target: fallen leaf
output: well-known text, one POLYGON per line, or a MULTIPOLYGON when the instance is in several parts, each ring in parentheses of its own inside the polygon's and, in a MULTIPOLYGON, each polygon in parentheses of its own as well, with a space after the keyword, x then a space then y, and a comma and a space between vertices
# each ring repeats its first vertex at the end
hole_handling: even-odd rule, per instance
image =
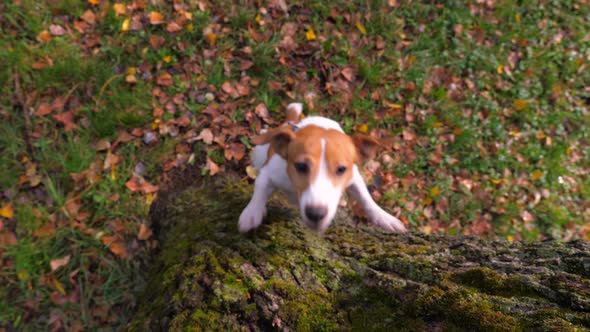
POLYGON ((10 232, 0 232, 0 246, 5 246, 16 245, 17 243, 17 239, 14 233, 10 232))
POLYGON ((149 13, 149 18, 150 24, 155 25, 161 24, 164 23, 164 19, 162 14, 158 12, 154 11, 153 11, 149 13))
POLYGON ((317 39, 317 37, 313 29, 311 27, 306 33, 306 38, 308 41, 312 41, 317 39))
POLYGON ((232 143, 227 145, 224 151, 225 158, 228 160, 234 159, 237 161, 241 160, 244 156, 246 151, 246 147, 242 144, 238 143, 232 143))
POLYGON ((6 204, 1 207, 3 208, 0 208, 0 216, 9 219, 13 218, 14 214, 14 209, 11 204, 12 203, 6 203, 6 204))
POLYGON ((172 33, 177 32, 182 30, 182 26, 177 23, 178 22, 172 21, 174 22, 171 22, 167 25, 166 30, 167 32, 172 33))
POLYGON ((124 259, 127 255, 127 249, 126 244, 115 236, 103 236, 101 239, 102 243, 114 254, 124 259))
POLYGON ((89 24, 94 25, 96 22, 96 16, 93 11, 89 10, 86 10, 80 17, 82 20, 89 24))
POLYGON ((256 179, 258 172, 258 170, 254 167, 250 165, 246 167, 246 173, 248 177, 252 179, 256 179))
POLYGON ((270 115, 268 110, 264 103, 259 103, 255 108, 255 112, 260 118, 265 119, 269 118, 270 115))
POLYGON ((51 260, 50 263, 51 271, 54 271, 63 266, 67 265, 71 257, 71 255, 68 255, 62 258, 51 260))
POLYGON ((50 105, 47 103, 41 103, 38 107, 34 114, 37 116, 43 116, 48 114, 51 113, 52 109, 51 105, 50 105))
POLYGON ((211 130, 211 129, 206 128, 201 131, 201 132, 196 138, 197 140, 201 140, 208 145, 212 144, 214 136, 211 130))
POLYGON ((515 99, 513 103, 514 103, 514 108, 517 112, 518 111, 525 109, 527 106, 527 101, 520 99, 515 99))
POLYGON ((209 172, 210 176, 213 176, 219 172, 220 170, 219 166, 208 157, 207 158, 206 167, 209 172))
POLYGON ((146 240, 150 238, 152 234, 152 232, 145 224, 141 224, 140 227, 137 237, 140 240, 146 240))
POLYGON ((54 234, 56 231, 56 230, 55 226, 51 223, 47 223, 41 227, 36 231, 32 234, 36 237, 42 237, 54 234))
POLYGON ((100 4, 100 0, 88 0, 88 3, 92 5, 96 5, 95 6, 99 4, 100 4))
POLYGON ((126 5, 121 3, 116 3, 112 5, 116 16, 121 16, 126 14, 126 5))
POLYGON ((534 170, 531 176, 531 180, 535 181, 541 178, 544 174, 541 170, 534 170))
POLYGON ((53 118, 64 125, 64 130, 67 132, 78 127, 76 125, 74 122, 74 115, 72 111, 68 111, 58 114, 56 114, 52 115, 53 118))
POLYGON ((157 84, 163 86, 170 86, 173 84, 173 80, 171 75, 167 72, 163 72, 157 79, 157 84))
POLYGON ((356 24, 357 29, 362 33, 360 34, 366 35, 367 32, 366 29, 363 24, 359 21, 357 21, 356 24))
POLYGON ((41 42, 49 42, 51 39, 52 38, 50 32, 46 30, 42 30, 37 36, 37 40, 41 42))
POLYGON ((129 18, 125 18, 125 19, 122 23, 120 31, 125 32, 127 32, 129 30, 130 24, 130 20, 129 18))
POLYGON ((436 197, 439 196, 440 192, 440 189, 436 186, 430 189, 430 194, 432 197, 436 197))
POLYGON ((65 30, 62 26, 54 24, 51 25, 49 30, 52 35, 57 36, 61 36, 65 34, 65 30))

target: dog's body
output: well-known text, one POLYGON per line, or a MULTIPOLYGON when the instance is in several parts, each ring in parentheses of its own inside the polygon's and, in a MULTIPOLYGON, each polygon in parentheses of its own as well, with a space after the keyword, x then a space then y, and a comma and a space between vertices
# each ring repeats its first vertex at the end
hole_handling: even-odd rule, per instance
POLYGON ((255 229, 261 224, 266 211, 266 203, 271 194, 277 189, 285 193, 290 202, 299 206, 304 223, 311 228, 320 231, 327 229, 335 215, 342 193, 345 191, 362 205, 369 220, 387 231, 405 232, 405 228, 401 221, 387 213, 374 202, 358 169, 361 159, 371 157, 379 143, 368 136, 358 135, 351 137, 346 135, 338 123, 329 119, 317 116, 307 117, 297 123, 302 110, 302 104, 290 104, 287 108, 287 124, 267 132, 254 140, 257 145, 254 149, 252 157, 252 165, 258 170, 253 197, 239 218, 239 231, 245 232, 255 229), (296 132, 289 126, 296 122, 296 132))

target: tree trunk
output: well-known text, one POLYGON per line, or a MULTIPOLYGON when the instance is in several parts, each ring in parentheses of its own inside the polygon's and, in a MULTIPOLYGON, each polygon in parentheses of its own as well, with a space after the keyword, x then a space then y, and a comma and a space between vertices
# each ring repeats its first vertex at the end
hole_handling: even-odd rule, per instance
POLYGON ((460 330, 471 331, 577 331, 590 329, 590 244, 583 241, 568 242, 513 243, 468 237, 387 234, 368 226, 354 226, 344 211, 339 212, 335 222, 324 236, 318 236, 297 223, 298 212, 287 207, 279 197, 271 200, 264 224, 251 235, 242 235, 237 232, 237 220, 242 208, 247 204, 252 187, 233 178, 223 180, 199 179, 196 185, 169 195, 153 205, 152 222, 162 246, 152 267, 148 286, 140 300, 140 308, 130 326, 135 331, 158 330, 329 331, 333 330, 432 331, 460 330))

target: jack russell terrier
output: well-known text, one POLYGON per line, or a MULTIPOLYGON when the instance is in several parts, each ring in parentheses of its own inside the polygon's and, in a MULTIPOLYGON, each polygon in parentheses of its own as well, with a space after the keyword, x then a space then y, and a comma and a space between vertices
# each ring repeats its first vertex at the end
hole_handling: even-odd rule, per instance
POLYGON ((406 232, 405 226, 400 220, 386 212, 374 202, 358 169, 361 161, 373 157, 380 143, 370 136, 357 134, 350 136, 346 135, 338 123, 327 118, 316 116, 307 117, 299 121, 302 111, 302 103, 292 103, 287 106, 287 118, 285 124, 280 127, 272 129, 253 139, 253 143, 258 145, 253 149, 252 160, 253 165, 258 171, 253 196, 239 218, 239 232, 247 232, 260 226, 266 213, 266 203, 273 192, 278 189, 285 193, 290 202, 299 206, 302 220, 311 229, 322 233, 328 228, 335 215, 342 193, 345 191, 360 203, 370 221, 388 232, 406 232))

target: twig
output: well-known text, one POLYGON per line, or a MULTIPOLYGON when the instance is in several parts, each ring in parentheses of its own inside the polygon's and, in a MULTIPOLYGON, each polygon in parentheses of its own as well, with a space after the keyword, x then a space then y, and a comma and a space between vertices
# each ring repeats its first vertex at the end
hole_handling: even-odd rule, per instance
POLYGON ((21 93, 19 75, 17 67, 14 67, 13 84, 13 95, 12 106, 16 114, 22 113, 24 120, 24 125, 22 131, 22 133, 28 155, 31 160, 34 160, 34 152, 29 133, 32 127, 31 120, 26 107, 23 97, 21 93))

